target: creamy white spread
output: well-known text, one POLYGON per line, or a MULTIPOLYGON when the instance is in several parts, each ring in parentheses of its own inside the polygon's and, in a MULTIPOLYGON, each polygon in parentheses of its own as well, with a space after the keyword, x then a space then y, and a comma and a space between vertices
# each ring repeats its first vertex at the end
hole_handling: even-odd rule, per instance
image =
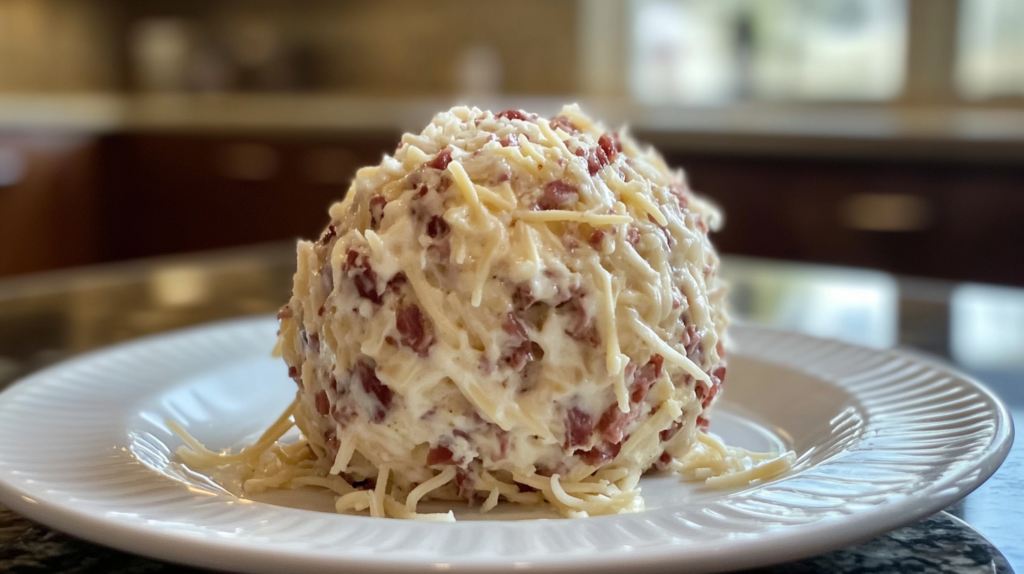
POLYGON ((405 134, 394 155, 359 171, 345 200, 330 208, 331 224, 319 240, 299 242, 293 296, 281 313, 280 349, 300 392, 294 416, 316 458, 347 482, 386 492, 393 505, 427 498, 536 502, 542 497, 568 515, 613 513, 640 509, 637 481, 652 466, 667 468, 690 451, 725 375, 722 335, 727 324, 717 258, 707 236, 720 222, 718 211, 690 191, 681 171, 670 171, 655 150, 642 148, 624 132, 608 131, 571 105, 549 120, 515 109, 497 114, 463 106, 438 114, 421 134, 405 134))

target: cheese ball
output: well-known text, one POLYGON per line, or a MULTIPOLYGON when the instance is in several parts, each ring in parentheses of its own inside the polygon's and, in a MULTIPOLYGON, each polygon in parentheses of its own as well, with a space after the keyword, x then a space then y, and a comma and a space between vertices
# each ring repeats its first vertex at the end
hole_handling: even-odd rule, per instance
POLYGON ((377 166, 360 169, 343 201, 330 207, 330 224, 319 240, 299 242, 293 296, 279 314, 281 351, 301 394, 294 418, 317 456, 351 484, 370 488, 386 467, 389 492, 399 501, 418 486, 446 472, 453 478, 424 498, 522 501, 535 492, 569 515, 635 511, 643 506, 637 490, 640 475, 652 467, 665 468, 690 450, 726 375, 722 338, 727 324, 718 258, 707 236, 722 220, 712 205, 691 193, 681 172, 669 170, 655 150, 642 148, 625 133, 607 130, 570 105, 550 119, 515 109, 497 113, 462 106, 438 114, 420 134, 405 134, 394 154, 377 166))

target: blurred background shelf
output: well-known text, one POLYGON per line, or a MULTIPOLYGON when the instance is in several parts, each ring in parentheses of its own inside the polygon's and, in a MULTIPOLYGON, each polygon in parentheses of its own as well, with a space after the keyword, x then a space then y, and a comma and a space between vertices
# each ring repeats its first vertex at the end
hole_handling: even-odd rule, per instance
POLYGON ((402 132, 420 130, 437 110, 462 102, 493 109, 526 108, 546 115, 573 101, 612 126, 625 125, 685 171, 693 187, 723 205, 727 224, 715 242, 727 253, 877 268, 901 274, 1024 285, 1024 71, 1024 0, 572 0, 502 3, 333 0, 255 1, 0 0, 0 276, 62 267, 313 236, 325 225, 327 205, 342 198, 355 170, 393 151, 402 132))

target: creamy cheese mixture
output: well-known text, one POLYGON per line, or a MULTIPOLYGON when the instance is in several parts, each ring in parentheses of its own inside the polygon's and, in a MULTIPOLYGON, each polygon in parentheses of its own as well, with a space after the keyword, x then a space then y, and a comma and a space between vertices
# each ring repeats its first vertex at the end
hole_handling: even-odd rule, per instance
MULTIPOLYGON (((299 242, 293 296, 282 310, 279 349, 300 391, 290 414, 306 439, 300 446, 277 447, 244 456, 251 469, 247 490, 315 483, 336 490, 338 511, 368 509, 372 515, 415 518, 419 499, 465 499, 489 509, 502 500, 527 504, 549 502, 568 517, 641 510, 638 481, 649 468, 685 470, 685 460, 699 452, 704 475, 750 470, 751 457, 740 462, 700 432, 726 374, 722 337, 727 324, 717 258, 707 236, 722 220, 713 206, 691 193, 680 171, 670 171, 655 150, 642 148, 623 132, 608 131, 571 105, 549 120, 516 109, 496 114, 462 106, 437 115, 421 134, 405 134, 394 156, 359 171, 345 200, 330 209, 331 224, 316 242, 299 242)), ((277 438, 268 430, 263 447, 277 438)))

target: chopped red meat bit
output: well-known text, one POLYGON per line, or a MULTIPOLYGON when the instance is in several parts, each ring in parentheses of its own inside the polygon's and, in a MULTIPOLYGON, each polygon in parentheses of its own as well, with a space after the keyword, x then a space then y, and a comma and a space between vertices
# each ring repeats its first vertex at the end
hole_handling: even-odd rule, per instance
POLYGON ((378 229, 384 215, 384 209, 388 202, 383 196, 378 195, 371 198, 369 205, 369 209, 371 217, 371 227, 374 231, 378 229))
POLYGON ((674 196, 677 200, 681 209, 685 211, 688 207, 689 198, 688 197, 688 191, 684 183, 680 182, 673 182, 668 189, 669 193, 674 196))
POLYGON ((533 487, 526 484, 516 482, 515 484, 519 492, 523 493, 524 492, 537 492, 537 489, 533 487))
POLYGON ((429 350, 435 341, 428 333, 424 317, 417 304, 401 306, 396 315, 396 327, 401 336, 400 343, 413 350, 421 357, 425 357, 429 354, 429 350))
POLYGON ((359 382, 366 393, 376 398, 379 405, 372 414, 371 420, 376 423, 382 422, 391 408, 394 398, 394 393, 388 386, 380 381, 376 374, 374 366, 365 359, 359 359, 352 368, 352 377, 359 382))
POLYGON ((354 420, 358 414, 352 404, 338 402, 340 403, 335 404, 331 412, 332 419, 339 424, 346 425, 354 420))
POLYGON ((640 233, 638 228, 634 226, 630 225, 626 233, 626 241, 631 245, 635 247, 640 241, 640 233))
POLYGON ((602 168, 610 163, 610 160, 605 151, 600 146, 591 150, 588 156, 588 170, 592 176, 597 174, 600 170, 602 168))
POLYGON ((659 438, 662 442, 666 442, 675 436, 682 427, 682 421, 673 421, 673 423, 667 428, 663 430, 659 433, 659 438))
POLYGON ((330 410, 330 403, 327 394, 325 390, 320 390, 315 395, 315 406, 318 413, 322 415, 328 414, 330 410))
POLYGON ((393 292, 398 293, 403 285, 407 283, 407 278, 404 272, 398 272, 388 281, 387 285, 387 289, 393 292))
POLYGON ((709 388, 705 388, 705 383, 698 381, 695 385, 695 393, 697 400, 701 401, 702 408, 707 409, 719 391, 721 384, 720 380, 713 376, 709 388))
POLYGON ((321 245, 327 245, 331 239, 335 237, 337 234, 336 228, 334 224, 330 224, 320 240, 321 245))
POLYGON ((574 153, 578 156, 587 160, 588 171, 591 176, 595 176, 604 166, 610 163, 608 156, 604 150, 600 146, 596 146, 588 151, 583 146, 579 146, 574 153))
POLYGON ((596 429, 601 435, 604 440, 611 444, 618 444, 623 441, 626 427, 635 420, 640 413, 639 405, 643 402, 651 386, 662 376, 663 356, 655 354, 650 361, 640 369, 636 369, 633 363, 627 366, 626 378, 632 377, 632 381, 629 386, 630 394, 629 412, 622 412, 617 403, 613 403, 602 415, 597 424, 596 429))
POLYGON ((382 303, 382 294, 377 293, 377 276, 370 266, 368 259, 357 252, 353 250, 349 250, 346 257, 345 270, 351 278, 360 296, 377 304, 382 303))
POLYGON ((599 249, 603 241, 604 237, 606 233, 600 229, 595 229, 591 235, 588 241, 590 245, 596 249, 599 249))
POLYGON ((432 448, 428 451, 426 464, 429 466, 438 465, 449 465, 456 464, 453 458, 454 454, 450 449, 445 446, 438 445, 438 446, 432 448))
POLYGON ((506 315, 506 319, 502 326, 503 331, 516 338, 517 343, 528 339, 528 335, 525 323, 514 314, 510 312, 506 315))
POLYGON ((536 118, 536 114, 529 114, 521 110, 516 110, 512 109, 503 111, 495 115, 496 118, 505 118, 510 120, 514 120, 516 119, 524 121, 530 121, 536 118))
POLYGON ((615 156, 621 151, 621 146, 618 140, 618 136, 616 132, 607 132, 598 139, 598 144, 610 162, 610 161, 614 160, 615 156))
POLYGON ((681 336, 680 342, 684 346, 687 355, 692 360, 697 357, 699 351, 700 356, 698 361, 694 361, 699 365, 703 363, 703 353, 701 343, 702 336, 697 332, 696 327, 692 324, 688 324, 681 336))
POLYGON ((614 459, 618 454, 621 449, 621 442, 617 443, 612 443, 606 442, 603 444, 595 447, 587 451, 581 452, 578 455, 582 462, 591 466, 598 467, 614 459))
POLYGON ((531 306, 537 300, 533 293, 530 285, 526 283, 517 284, 515 291, 513 293, 513 300, 518 309, 525 309, 531 306))
POLYGON ((382 303, 382 296, 377 293, 376 284, 376 275, 370 268, 366 268, 362 272, 357 274, 352 277, 354 283, 360 296, 377 304, 382 303))
POLYGON ((446 147, 445 149, 440 151, 433 159, 425 164, 428 167, 444 171, 451 161, 452 147, 446 147))
POLYGON ((586 327, 580 330, 567 332, 571 336, 578 341, 586 343, 595 348, 599 346, 601 342, 600 334, 597 329, 592 323, 588 323, 586 327))
POLYGON ((420 198, 424 196, 428 193, 428 189, 426 185, 421 185, 415 197, 420 198))
POLYGON ((712 373, 713 380, 716 379, 721 383, 724 382, 726 376, 727 368, 724 364, 720 364, 716 368, 712 373))
MULTIPOLYGON (((515 372, 519 372, 529 363, 537 357, 535 350, 540 348, 538 344, 527 340, 512 351, 512 354, 505 359, 508 364, 515 372)), ((543 352, 541 349, 541 357, 543 352)))
POLYGON ((570 316, 574 319, 566 333, 575 339, 582 342, 586 342, 595 347, 600 344, 600 335, 593 323, 592 318, 583 302, 583 296, 577 291, 565 302, 557 306, 561 309, 566 309, 570 316))
POLYGON ((637 404, 643 401, 652 385, 661 377, 664 358, 659 354, 655 354, 647 364, 635 372, 633 380, 630 386, 631 395, 630 399, 633 403, 637 404))
POLYGON ((702 431, 707 431, 710 421, 702 416, 698 416, 696 420, 697 427, 702 431))
POLYGON ((571 449, 574 447, 585 445, 590 439, 593 429, 593 425, 591 416, 579 408, 574 406, 567 410, 565 421, 565 449, 571 449))
POLYGON ((653 467, 660 471, 664 471, 669 469, 673 458, 669 453, 663 451, 663 452, 654 464, 653 467))
POLYGON ((559 128, 569 134, 579 133, 581 130, 565 116, 561 115, 552 118, 550 124, 552 129, 559 128))
POLYGON ((601 437, 607 442, 611 444, 620 444, 624 437, 625 428, 634 420, 639 413, 639 409, 631 407, 630 412, 624 413, 619 408, 617 403, 613 403, 602 415, 598 422, 596 429, 601 433, 601 437))
MULTIPOLYGON (((710 388, 705 396, 701 397, 702 403, 702 408, 708 408, 720 389, 726 375, 726 366, 720 363, 718 367, 712 372, 710 379, 710 388)), ((698 388, 702 388, 702 385, 698 383, 698 388)))
POLYGON ((509 133, 501 138, 500 142, 503 147, 519 147, 519 136, 514 133, 509 133))
POLYGON ((579 192, 577 187, 563 180, 556 180, 550 182, 545 185, 542 195, 538 200, 537 207, 542 210, 549 210, 567 207, 574 205, 578 200, 579 192))
POLYGON ((297 367, 293 366, 289 366, 288 371, 288 376, 293 379, 298 386, 302 389, 302 380, 297 367))
MULTIPOLYGON (((525 323, 512 312, 507 314, 506 319, 502 326, 503 330, 511 336, 511 346, 514 348, 510 355, 505 356, 505 360, 514 371, 519 372, 531 361, 535 358, 534 347, 539 349, 539 345, 530 341, 525 323)), ((541 349, 540 354, 544 353, 541 349)))
POLYGON ((427 225, 427 233, 429 237, 436 238, 447 235, 450 230, 450 228, 443 218, 439 216, 433 216, 429 221, 427 225))

